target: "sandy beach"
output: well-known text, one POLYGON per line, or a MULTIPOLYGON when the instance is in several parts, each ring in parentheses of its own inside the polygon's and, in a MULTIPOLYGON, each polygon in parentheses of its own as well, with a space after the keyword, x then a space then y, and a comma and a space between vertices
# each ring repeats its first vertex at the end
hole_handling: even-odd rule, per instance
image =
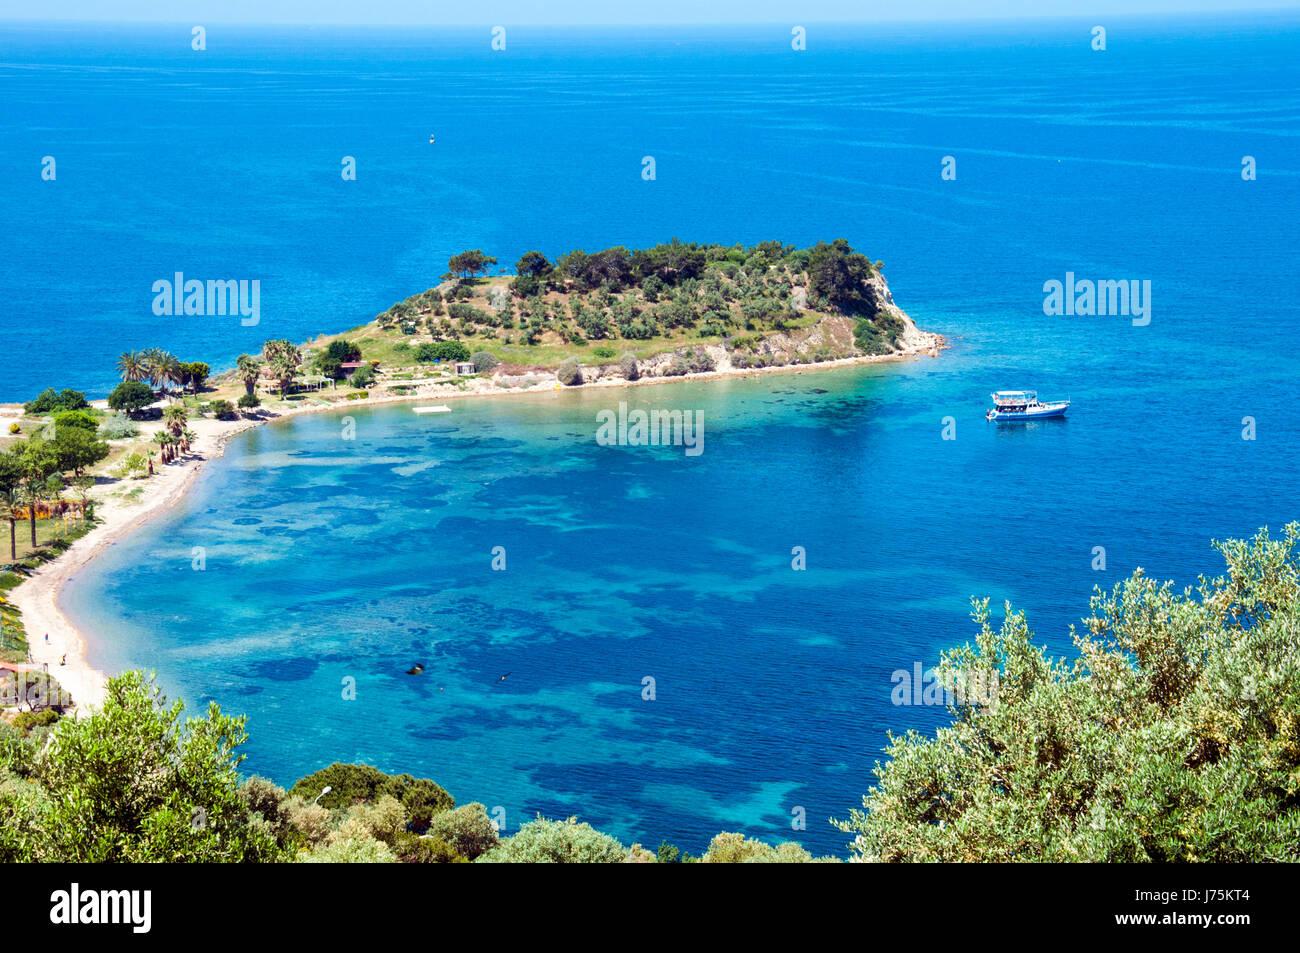
MULTIPOLYGON (((78 710, 100 705, 104 697, 106 674, 89 665, 87 639, 96 637, 94 632, 81 633, 60 609, 57 599, 64 584, 70 580, 100 552, 151 519, 167 511, 181 499, 208 462, 221 456, 228 440, 236 434, 268 422, 308 413, 349 410, 361 406, 428 400, 442 401, 475 397, 537 396, 579 389, 561 387, 552 381, 535 386, 507 389, 494 386, 488 379, 476 378, 468 389, 451 391, 429 388, 411 395, 373 397, 327 405, 312 403, 245 419, 229 421, 196 417, 188 423, 196 436, 189 453, 167 465, 158 467, 154 476, 134 481, 146 491, 138 502, 107 494, 99 487, 93 496, 98 524, 87 535, 75 541, 65 553, 40 568, 11 592, 21 612, 36 670, 45 667, 71 695, 78 710)), ((581 389, 618 388, 785 373, 819 372, 857 365, 937 355, 945 343, 935 335, 925 345, 888 355, 857 357, 819 363, 748 369, 733 369, 673 377, 652 377, 634 381, 612 378, 584 384, 581 389)))

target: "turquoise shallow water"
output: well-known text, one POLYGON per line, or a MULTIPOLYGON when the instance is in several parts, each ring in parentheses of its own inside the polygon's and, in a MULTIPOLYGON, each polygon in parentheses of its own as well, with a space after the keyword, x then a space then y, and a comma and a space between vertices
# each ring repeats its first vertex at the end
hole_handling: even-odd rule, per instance
POLYGON ((1011 599, 1028 610, 1041 640, 1062 654, 1094 584, 1110 585, 1137 566, 1184 584, 1220 565, 1207 542, 1295 518, 1298 186, 1296 21, 1119 21, 1104 55, 1086 50, 1087 24, 835 30, 798 59, 780 38, 742 31, 661 35, 539 31, 512 60, 491 60, 454 34, 236 34, 199 68, 157 33, 11 39, 2 71, 14 105, 0 121, 23 155, 63 150, 57 193, 17 176, 0 180, 0 198, 31 240, 0 261, 9 303, 4 387, 21 397, 45 380, 37 361, 59 329, 69 383, 106 388, 117 350, 159 342, 218 363, 264 339, 351 325, 423 286, 449 252, 476 245, 500 255, 682 238, 808 242, 841 235, 881 260, 900 305, 954 344, 941 358, 851 370, 634 389, 627 400, 704 413, 705 453, 597 446, 595 414, 618 403, 617 390, 455 404, 451 416, 420 417, 401 407, 354 411, 356 440, 343 440, 339 415, 269 425, 235 440, 176 511, 111 549, 66 591, 104 667, 154 666, 173 693, 250 714, 249 768, 286 783, 333 759, 434 776, 458 797, 504 807, 512 827, 536 813, 577 814, 628 840, 674 839, 697 851, 720 828, 837 851, 843 838, 823 821, 857 804, 889 729, 934 727, 939 712, 889 704, 890 675, 969 637, 968 598, 1011 599), (146 314, 149 280, 198 272, 264 278, 264 325, 249 332, 210 323, 158 323, 146 314), (1153 321, 1042 315, 1042 283, 1065 275, 1152 280, 1153 321), (1021 387, 1075 400, 1069 419, 1020 428, 985 424, 989 389, 1021 387), (337 180, 338 155, 367 155, 353 191, 337 180), (642 155, 657 155, 659 180, 639 180, 642 155), (942 155, 958 156, 958 180, 939 181, 942 155), (1240 179, 1241 156, 1258 157, 1258 181, 1240 179), (808 570, 790 569, 791 547, 807 547, 808 570), (1090 569, 1093 546, 1107 548, 1107 572, 1090 569), (506 547, 507 571, 490 570, 492 547, 506 547), (807 810, 808 831, 790 831, 793 808, 807 810), (1240 439, 1244 416, 1256 418, 1258 439, 1240 439), (641 700, 643 677, 656 678, 657 700, 641 700), (939 439, 944 417, 955 419, 957 440, 939 439), (206 570, 191 570, 193 547, 205 547, 206 570))
MULTIPOLYGON (((1135 565, 1185 581, 1217 564, 1205 541, 1292 515, 1294 485, 1253 477, 1261 456, 1294 466, 1295 448, 1244 446, 1235 434, 1183 428, 1183 465, 1175 469, 1144 452, 1152 435, 1101 412, 1014 429, 986 424, 960 370, 984 363, 976 353, 961 351, 904 365, 527 398, 455 403, 451 416, 419 416, 402 406, 354 412, 355 440, 343 440, 344 417, 318 414, 241 435, 176 511, 113 548, 67 590, 67 611, 95 634, 92 661, 109 669, 155 665, 171 690, 196 703, 212 698, 250 716, 249 768, 287 783, 334 758, 434 776, 457 796, 503 806, 514 824, 535 814, 579 815, 630 840, 679 839, 697 849, 719 828, 781 838, 796 806, 808 811, 808 846, 834 851, 840 836, 821 821, 856 804, 888 728, 933 727, 936 711, 890 705, 891 672, 934 663, 940 648, 969 639, 968 600, 973 593, 1027 607, 1042 639, 1060 653, 1094 583, 1109 585, 1135 565), (596 415, 623 396, 634 406, 697 410, 706 421, 705 453, 690 459, 680 449, 597 446, 596 415), (958 440, 942 441, 935 401, 957 414, 958 440), (1107 546, 1109 572, 1091 571, 1092 546, 1107 546), (791 569, 792 547, 806 547, 808 570, 791 569), (506 570, 491 569, 495 546, 505 547, 506 570), (641 699, 644 677, 655 678, 656 700, 641 699), (204 547, 205 571, 193 570, 194 547, 204 547), (403 674, 416 661, 428 667, 418 678, 403 674)), ((1090 389, 1087 407, 1137 398, 1130 388, 1090 389)))

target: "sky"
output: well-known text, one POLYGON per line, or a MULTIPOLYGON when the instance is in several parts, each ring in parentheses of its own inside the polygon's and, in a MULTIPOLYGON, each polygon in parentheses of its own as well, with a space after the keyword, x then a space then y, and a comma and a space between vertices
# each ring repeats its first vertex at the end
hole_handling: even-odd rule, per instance
POLYGON ((472 3, 433 0, 135 0, 0 0, 0 20, 73 20, 208 23, 471 25, 548 24, 626 25, 630 24, 777 23, 1015 19, 1048 16, 1093 17, 1108 15, 1174 14, 1196 12, 1297 9, 1297 0, 997 0, 721 0, 484 0, 472 3))

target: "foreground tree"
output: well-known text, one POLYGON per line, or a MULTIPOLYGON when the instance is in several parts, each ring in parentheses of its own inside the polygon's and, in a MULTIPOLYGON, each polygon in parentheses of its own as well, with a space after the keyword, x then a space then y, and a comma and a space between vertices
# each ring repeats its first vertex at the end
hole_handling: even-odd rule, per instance
POLYGON ((1080 657, 1072 663, 1051 660, 1033 644, 1024 615, 1010 610, 996 631, 990 624, 987 601, 976 603, 977 643, 943 656, 940 681, 956 686, 996 677, 995 704, 953 704, 954 723, 931 739, 914 732, 891 738, 889 764, 876 766, 877 784, 840 828, 856 836, 851 846, 857 858, 893 861, 1167 861, 1246 862, 1300 861, 1300 641, 1300 564, 1295 553, 1300 524, 1292 523, 1277 540, 1263 530, 1252 540, 1214 544, 1227 563, 1227 574, 1180 592, 1148 579, 1140 569, 1108 595, 1096 592, 1083 634, 1073 633, 1080 657))
POLYGON ((152 679, 134 671, 109 679, 104 705, 87 717, 60 721, 47 746, 36 758, 34 777, 49 794, 34 805, 34 858, 89 863, 111 861, 141 862, 168 861, 233 862, 280 859, 274 837, 251 817, 241 793, 238 747, 245 741, 244 717, 227 717, 212 703, 205 717, 181 720, 182 703, 169 704, 152 679))

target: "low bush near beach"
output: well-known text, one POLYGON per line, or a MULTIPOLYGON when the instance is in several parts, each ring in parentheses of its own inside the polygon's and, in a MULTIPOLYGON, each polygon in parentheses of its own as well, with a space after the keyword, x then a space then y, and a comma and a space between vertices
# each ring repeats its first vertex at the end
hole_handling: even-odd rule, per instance
POLYGON ((137 436, 139 432, 138 426, 122 414, 112 414, 100 425, 98 433, 102 438, 110 440, 125 439, 137 436))
POLYGON ((578 361, 574 358, 566 358, 559 366, 557 370, 557 378, 561 384, 568 386, 574 386, 582 383, 582 378, 581 369, 578 361))
POLYGON ((223 420, 232 420, 237 418, 238 414, 235 407, 230 401, 222 399, 213 400, 208 406, 208 410, 218 419, 223 420))

